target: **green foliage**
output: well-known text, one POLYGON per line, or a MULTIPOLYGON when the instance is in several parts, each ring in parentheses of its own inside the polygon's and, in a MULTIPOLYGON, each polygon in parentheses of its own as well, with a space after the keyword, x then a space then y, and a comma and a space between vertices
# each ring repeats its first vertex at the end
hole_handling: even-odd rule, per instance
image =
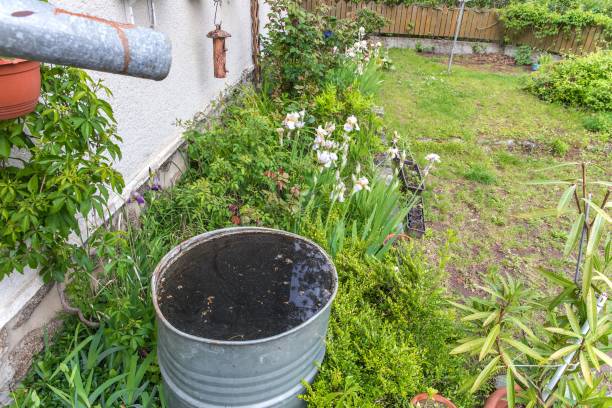
POLYGON ((364 27, 366 32, 378 32, 386 25, 388 21, 384 17, 373 11, 369 9, 365 8, 361 9, 357 12, 356 23, 357 27, 364 27))
MULTIPOLYGON (((317 180, 317 184, 310 185, 305 192, 301 206, 303 210, 302 219, 296 226, 295 232, 303 234, 308 233, 308 226, 313 223, 319 225, 327 241, 327 246, 334 257, 342 250, 346 239, 355 242, 363 242, 366 247, 365 251, 366 255, 373 256, 380 259, 385 255, 395 241, 395 234, 401 233, 401 226, 409 210, 412 205, 401 192, 397 182, 387 184, 382 177, 374 172, 372 185, 363 190, 351 192, 347 201, 338 197, 338 186, 346 187, 340 178, 333 178, 333 169, 323 172, 317 180), (327 202, 330 195, 331 199, 327 202)), ((354 173, 352 182, 357 186, 357 179, 362 174, 354 173)))
MULTIPOLYGON (((276 92, 297 95, 312 91, 321 85, 327 71, 341 65, 342 59, 340 55, 356 38, 358 27, 355 21, 337 19, 329 16, 325 5, 314 13, 307 12, 294 0, 275 0, 270 3, 269 21, 266 27, 268 33, 263 39, 262 63, 265 81, 273 86, 276 92)), ((364 23, 377 25, 376 19, 364 13, 361 18, 364 23)))
MULTIPOLYGON (((449 7, 455 7, 458 5, 457 1, 451 0, 373 0, 370 2, 389 5, 391 6, 403 4, 406 5, 411 5, 413 4, 431 6, 440 6, 445 5, 449 7)), ((472 0, 469 4, 470 7, 479 8, 494 8, 503 7, 512 1, 510 0, 472 0)), ((350 0, 354 3, 363 3, 363 0, 350 0)))
POLYGON ((464 173, 464 177, 469 180, 483 184, 487 185, 496 183, 496 177, 489 168, 483 165, 479 164, 475 164, 470 166, 468 170, 464 173))
POLYGON ((79 234, 78 218, 90 216, 92 212, 103 218, 110 190, 120 192, 123 186, 122 176, 111 167, 112 161, 120 157, 115 123, 111 106, 96 94, 101 93, 110 96, 110 91, 99 81, 94 81, 82 70, 57 66, 42 65, 41 101, 34 112, 24 117, 8 121, 0 121, 0 197, 0 280, 14 270, 23 271, 24 267, 39 268, 45 280, 62 280, 67 270, 80 267, 88 255, 82 246, 68 243, 68 236, 73 233, 79 234))
POLYGON ((345 110, 345 104, 338 99, 338 90, 336 86, 330 83, 326 85, 322 92, 314 98, 314 104, 315 102, 314 114, 320 117, 323 116, 331 115, 335 117, 345 110))
POLYGON ((415 51, 419 53, 433 53, 435 49, 436 48, 432 45, 428 46, 423 45, 420 41, 417 41, 415 44, 415 51))
POLYGON ((571 212, 574 220, 565 245, 564 256, 568 257, 575 251, 580 251, 583 258, 578 257, 577 266, 580 276, 571 281, 561 273, 542 269, 541 273, 555 289, 552 298, 545 292, 531 290, 509 276, 494 275, 482 289, 488 297, 473 297, 465 304, 454 304, 465 315, 462 320, 473 323, 470 337, 465 337, 451 354, 469 353, 477 358, 485 366, 473 382, 472 391, 476 390, 502 368, 508 373, 510 387, 514 381, 523 389, 515 395, 518 402, 533 406, 544 406, 556 401, 567 407, 583 406, 604 407, 610 401, 604 398, 606 388, 592 371, 598 372, 612 361, 606 353, 612 330, 605 292, 612 288, 612 283, 607 276, 612 265, 612 235, 608 232, 611 223, 609 193, 603 193, 603 202, 600 207, 590 199, 595 192, 591 190, 598 185, 609 186, 609 181, 595 182, 588 181, 586 166, 581 164, 581 178, 569 182, 558 180, 541 182, 546 185, 559 184, 567 186, 556 207, 551 213, 561 217, 571 212), (562 374, 560 383, 552 381, 556 367, 566 360, 569 364, 562 374))
POLYGON ((556 138, 550 143, 551 152, 555 155, 560 157, 564 157, 568 152, 570 150, 570 146, 566 142, 561 139, 557 138, 556 138))
POLYGON ((532 63, 532 50, 531 46, 527 45, 522 45, 518 47, 517 48, 514 58, 515 58, 515 63, 518 65, 531 65, 532 63))
POLYGON ((527 90, 542 99, 551 102, 556 102, 572 106, 581 107, 596 111, 612 111, 612 51, 601 51, 582 57, 574 57, 558 62, 544 66, 538 72, 534 73, 527 85, 527 90))
MULTIPOLYGON (((510 7, 522 6, 524 4, 536 4, 544 9, 556 12, 561 13, 571 10, 577 10, 594 13, 603 16, 612 16, 612 3, 608 0, 508 0, 473 0, 469 2, 468 6, 472 8, 502 9, 510 7)), ((414 4, 430 6, 440 6, 445 5, 449 7, 457 7, 459 2, 452 0, 372 0, 371 2, 393 6, 401 4, 408 5, 414 4)), ((362 0, 350 0, 357 4, 365 2, 362 0)))
POLYGON ((538 60, 538 64, 542 65, 546 65, 551 63, 554 61, 552 55, 548 53, 543 53, 539 55, 538 60))
MULTIPOLYGON (((407 247, 393 249, 385 240, 390 232, 399 231, 399 222, 408 210, 407 197, 396 187, 376 178, 371 158, 384 149, 378 136, 380 121, 372 112, 371 96, 362 90, 379 86, 375 72, 384 66, 382 55, 372 45, 359 46, 354 59, 340 59, 332 74, 313 71, 320 68, 321 62, 290 61, 279 73, 274 71, 280 62, 267 60, 263 71, 286 82, 270 94, 243 88, 220 117, 203 128, 192 128, 185 133, 189 168, 176 187, 165 191, 149 191, 144 195, 149 205, 139 220, 141 227, 124 233, 99 230, 91 238, 97 249, 96 268, 91 260, 84 273, 74 274, 67 288, 71 303, 103 323, 96 333, 69 319, 66 331, 59 333, 54 345, 47 347, 15 395, 15 406, 68 407, 124 406, 129 407, 164 406, 159 371, 156 360, 155 318, 150 295, 150 273, 163 254, 189 236, 230 225, 258 225, 297 230, 325 245, 337 256, 341 290, 333 312, 327 357, 317 380, 306 397, 313 405, 406 406, 411 395, 433 386, 463 406, 473 405, 473 398, 461 391, 461 383, 467 374, 463 359, 448 355, 449 344, 462 334, 453 312, 446 309, 439 277, 444 265, 429 270, 424 256, 407 247), (334 167, 312 148, 315 134, 323 134, 317 125, 326 126, 326 149, 339 153, 334 167), (353 193, 346 202, 339 199, 339 180, 350 180, 353 193), (365 56, 378 56, 365 65, 365 56), (336 130, 328 122, 345 125, 336 130)), ((280 31, 271 35, 267 50, 287 50, 300 42, 280 37, 280 31)), ((314 31, 296 32, 292 27, 286 35, 313 41, 303 49, 319 44, 314 31)), ((299 21, 310 22, 314 17, 296 11, 299 21)))
POLYGON ((484 54, 486 50, 486 46, 485 44, 477 43, 473 45, 472 46, 472 50, 474 54, 484 54))
POLYGON ((400 232, 400 226, 404 221, 410 209, 414 204, 401 193, 398 181, 387 183, 383 177, 376 175, 373 180, 370 194, 363 194, 355 196, 354 205, 353 225, 351 229, 353 239, 360 237, 367 247, 366 254, 375 256, 379 258, 383 256, 395 240, 391 236, 400 232))
POLYGON ((560 32, 569 32, 573 30, 580 32, 584 27, 599 26, 603 27, 605 39, 609 41, 612 36, 612 17, 596 12, 586 10, 577 2, 566 5, 561 1, 529 1, 510 3, 507 7, 500 9, 500 18, 503 22, 509 36, 512 37, 532 31, 537 38, 542 38, 556 35, 560 32))
POLYGON ((164 406, 160 399, 161 379, 154 349, 147 353, 141 350, 144 356, 135 351, 128 350, 105 338, 106 329, 102 326, 96 333, 89 333, 78 324, 71 325, 74 329, 72 333, 67 329, 54 345, 46 348, 43 355, 25 381, 26 386, 20 387, 13 395, 13 407, 50 408, 62 407, 83 408, 126 406, 157 407, 164 406))
POLYGON ((599 113, 588 116, 584 119, 583 124, 585 129, 591 132, 597 132, 606 133, 612 135, 612 113, 599 113))
POLYGON ((392 250, 382 261, 364 255, 365 245, 357 240, 339 254, 335 261, 339 275, 339 292, 331 315, 326 358, 317 377, 305 397, 310 406, 321 407, 408 407, 410 398, 432 386, 460 406, 473 406, 474 401, 461 390, 462 382, 469 374, 463 360, 449 355, 449 344, 462 333, 452 313, 444 306, 444 297, 440 289, 440 270, 428 268, 424 257, 410 247, 392 250))

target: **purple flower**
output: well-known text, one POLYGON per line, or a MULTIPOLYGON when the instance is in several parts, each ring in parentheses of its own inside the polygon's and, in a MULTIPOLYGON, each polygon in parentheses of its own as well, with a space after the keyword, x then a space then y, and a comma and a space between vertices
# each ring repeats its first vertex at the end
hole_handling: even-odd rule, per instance
POLYGON ((140 205, 144 205, 146 202, 144 198, 139 192, 135 191, 133 192, 132 192, 130 197, 129 202, 136 202, 140 205))
POLYGON ((162 188, 159 176, 158 176, 156 171, 153 171, 150 167, 149 169, 149 182, 147 188, 153 191, 158 191, 162 190, 162 188))
POLYGON ((155 176, 151 184, 150 188, 154 191, 161 191, 162 189, 160 181, 159 176, 155 176))

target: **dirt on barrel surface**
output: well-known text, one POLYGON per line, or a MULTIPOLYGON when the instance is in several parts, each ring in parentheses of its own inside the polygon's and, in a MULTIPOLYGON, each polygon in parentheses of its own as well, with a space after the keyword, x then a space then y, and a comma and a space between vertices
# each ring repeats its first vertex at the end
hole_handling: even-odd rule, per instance
POLYGON ((324 307, 332 296, 335 283, 331 265, 317 247, 302 240, 271 233, 257 232, 224 235, 208 240, 184 253, 170 266, 161 279, 157 296, 160 310, 169 323, 183 332, 208 339, 241 341, 259 339, 282 333, 306 321, 324 307))

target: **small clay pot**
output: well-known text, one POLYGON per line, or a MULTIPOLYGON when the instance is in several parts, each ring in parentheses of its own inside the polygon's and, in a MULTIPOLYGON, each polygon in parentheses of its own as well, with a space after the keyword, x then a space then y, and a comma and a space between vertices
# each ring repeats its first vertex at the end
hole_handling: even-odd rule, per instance
MULTIPOLYGON (((484 408, 508 408, 507 398, 506 400, 507 394, 507 388, 499 388, 489 396, 485 403, 484 408)), ((522 389, 517 385, 515 385, 515 391, 519 391, 522 389)))
POLYGON ((441 396, 436 394, 430 397, 430 395, 426 393, 422 393, 417 395, 411 400, 411 404, 416 406, 418 402, 430 400, 430 399, 434 401, 442 404, 449 408, 456 408, 456 406, 449 400, 441 396))
POLYGON ((40 66, 39 62, 17 59, 5 60, 0 58, 0 120, 14 119, 34 111, 39 99, 41 83, 40 66))
POLYGON ((396 242, 403 241, 407 241, 411 240, 411 237, 409 235, 401 233, 395 234, 397 233, 390 233, 385 239, 383 244, 387 244, 388 241, 394 238, 396 239, 396 242))

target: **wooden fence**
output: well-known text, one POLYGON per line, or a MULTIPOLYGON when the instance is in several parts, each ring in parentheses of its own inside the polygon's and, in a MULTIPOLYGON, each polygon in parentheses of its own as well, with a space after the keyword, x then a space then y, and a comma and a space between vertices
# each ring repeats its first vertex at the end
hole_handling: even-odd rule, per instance
MULTIPOLYGON (((323 3, 330 6, 330 14, 338 18, 353 18, 359 10, 367 8, 383 16, 388 20, 388 24, 381 30, 381 34, 409 36, 413 37, 450 38, 454 36, 459 8, 436 7, 417 5, 401 5, 391 6, 370 2, 355 3, 349 0, 303 0, 302 4, 305 9, 312 11, 323 3)), ((592 52, 599 46, 604 44, 603 27, 588 27, 579 32, 560 32, 558 35, 539 39, 531 32, 524 33, 519 36, 512 36, 512 41, 518 44, 528 44, 534 47, 556 53, 569 53, 580 54, 592 52)), ((471 9, 465 8, 464 15, 459 34, 460 39, 473 41, 496 42, 503 42, 506 32, 495 10, 487 10, 471 9)))

